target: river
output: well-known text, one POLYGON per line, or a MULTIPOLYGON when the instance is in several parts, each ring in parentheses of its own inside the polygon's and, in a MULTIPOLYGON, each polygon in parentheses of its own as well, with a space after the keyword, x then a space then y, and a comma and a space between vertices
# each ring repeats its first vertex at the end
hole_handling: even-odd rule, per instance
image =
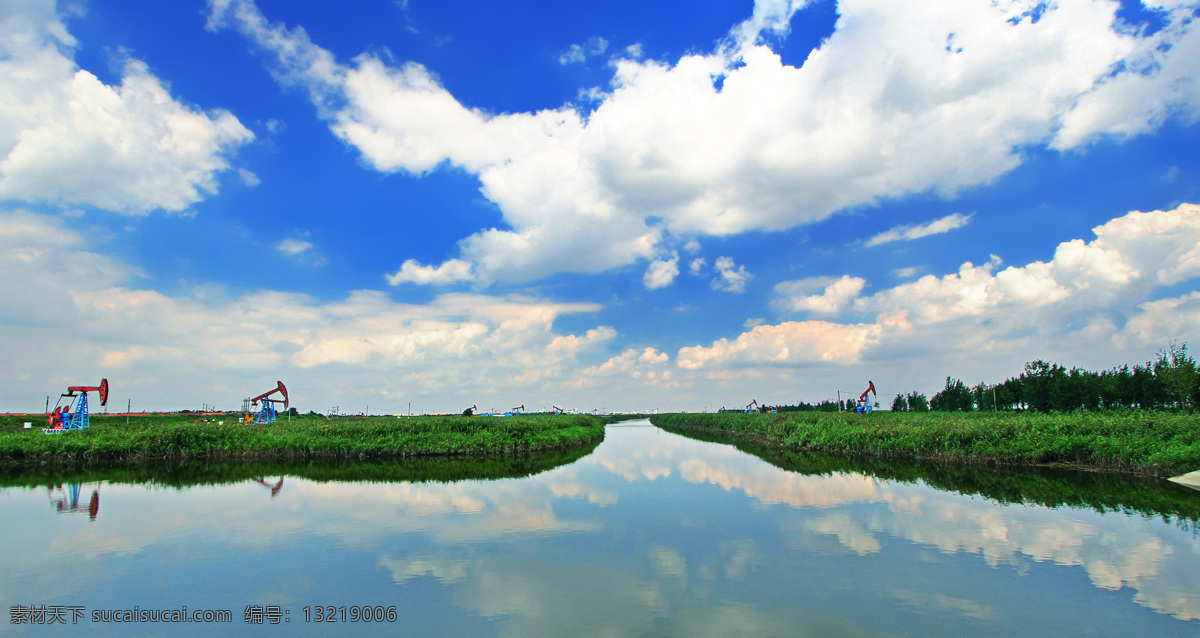
MULTIPOLYGON (((446 481, 320 480, 287 473, 173 487, 169 481, 127 482, 110 480, 0 487, 0 600, 7 610, 0 635, 208 635, 599 636, 962 636, 1200 636, 1200 542, 1195 513, 1181 517, 1147 507, 1051 506, 1019 498, 989 499, 987 490, 947 489, 936 481, 839 470, 794 472, 727 445, 668 434, 644 421, 608 426, 605 441, 587 456, 523 478, 446 481), (177 612, 195 622, 163 622, 177 612)), ((1192 507, 1192 492, 1164 481, 1148 481, 1136 491, 1159 490, 1150 501, 1192 507)))

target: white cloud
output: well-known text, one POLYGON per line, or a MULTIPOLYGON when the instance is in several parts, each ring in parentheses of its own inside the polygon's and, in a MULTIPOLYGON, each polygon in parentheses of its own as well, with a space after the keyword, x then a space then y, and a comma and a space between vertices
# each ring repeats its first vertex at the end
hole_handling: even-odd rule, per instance
POLYGON ((585 119, 568 105, 555 110, 495 115, 459 103, 424 66, 410 62, 394 68, 369 52, 343 64, 311 41, 303 30, 270 23, 249 0, 213 3, 212 25, 231 24, 276 58, 271 67, 281 83, 306 87, 332 131, 379 171, 421 174, 448 163, 478 175, 484 196, 498 205, 510 230, 485 229, 461 241, 459 259, 473 263, 478 281, 526 281, 557 272, 593 273, 656 257, 663 241, 677 236, 718 235, 787 228, 819 220, 845 208, 931 191, 944 196, 991 181, 1022 163, 1022 148, 1050 144, 1065 151, 1103 134, 1125 136, 1152 129, 1170 113, 1193 114, 1200 55, 1190 55, 1197 35, 1185 16, 1192 5, 1167 12, 1168 27, 1149 37, 1131 33, 1116 22, 1114 3, 1066 0, 1047 5, 1036 22, 1027 16, 1028 2, 945 0, 918 3, 860 0, 840 2, 838 28, 799 68, 787 66, 758 37, 784 37, 791 18, 806 2, 759 0, 750 19, 732 28, 731 41, 709 54, 689 54, 674 62, 615 60, 611 89, 585 119))
POLYGON ((735 45, 741 47, 747 47, 757 42, 762 34, 767 33, 778 37, 786 36, 790 30, 790 22, 794 14, 810 4, 811 0, 755 0, 752 17, 735 27, 731 33, 735 45))
POLYGON ((1197 62, 1200 58, 1200 32, 1193 21, 1198 6, 1193 2, 1143 2, 1152 10, 1160 12, 1167 25, 1152 36, 1132 40, 1121 62, 1125 67, 1107 77, 1097 78, 1091 90, 1081 95, 1076 106, 1064 114, 1061 127, 1054 139, 1052 146, 1059 149, 1073 148, 1105 135, 1127 138, 1156 129, 1172 114, 1189 123, 1194 123, 1200 115, 1200 76, 1197 72, 1197 62))
POLYGON ((896 241, 907 241, 937 234, 942 234, 966 225, 974 214, 963 215, 959 213, 955 213, 924 224, 914 225, 905 225, 894 227, 870 238, 865 244, 869 247, 896 241))
POLYGON ((591 349, 603 342, 609 341, 617 337, 617 332, 611 327, 605 325, 595 329, 589 330, 582 336, 572 335, 565 335, 554 338, 546 348, 549 353, 562 353, 574 357, 582 351, 591 349))
POLYGON ((232 24, 277 59, 271 66, 281 83, 305 86, 332 131, 378 170, 422 174, 447 162, 479 175, 485 197, 497 204, 511 230, 485 229, 461 241, 461 259, 473 263, 479 281, 526 281, 556 272, 597 272, 652 258, 673 235, 727 235, 814 222, 844 208, 926 191, 949 195, 994 179, 1019 165, 1024 146, 1051 144, 1065 151, 1105 133, 1122 136, 1152 129, 1174 107, 1187 116, 1200 101, 1193 91, 1200 55, 1188 55, 1196 37, 1182 9, 1168 13, 1169 27, 1152 36, 1133 35, 1116 23, 1115 5, 1087 0, 1064 0, 1048 6, 1036 22, 1026 16, 1026 2, 951 0, 917 2, 841 1, 838 28, 799 68, 785 65, 757 36, 785 37, 791 19, 806 1, 759 0, 750 19, 730 30, 733 45, 669 62, 627 59, 614 61, 612 87, 585 120, 568 106, 543 112, 492 115, 460 104, 426 68, 412 62, 393 68, 372 54, 362 54, 346 65, 312 42, 304 30, 269 23, 249 0, 212 3, 211 25, 232 24), (1116 107, 1151 94, 1154 103, 1116 107), (1111 115, 1084 115, 1099 107, 1111 115))
POLYGON ((609 43, 605 38, 598 36, 592 36, 583 44, 572 44, 559 57, 559 63, 563 65, 584 63, 588 57, 602 54, 607 50, 609 43))
POLYGON ((718 275, 712 282, 712 288, 719 290, 735 293, 743 293, 748 282, 753 276, 742 266, 736 266, 732 258, 723 256, 717 259, 714 265, 718 275))
POLYGON ((788 310, 826 315, 838 315, 859 295, 865 284, 865 279, 844 275, 837 279, 826 277, 816 277, 776 284, 775 290, 785 301, 785 306, 788 310), (821 294, 808 294, 821 289, 821 294))
POLYGON ((599 326, 574 334, 553 330, 560 316, 598 311, 601 306, 585 303, 560 303, 532 297, 446 294, 420 305, 395 302, 381 291, 360 290, 334 301, 321 302, 304 295, 265 290, 232 297, 213 287, 172 296, 135 286, 139 272, 117 260, 87 251, 83 237, 54 217, 24 212, 0 212, 0 296, 8 301, 0 308, 0 365, 23 374, 9 383, 13 395, 40 396, 52 389, 93 377, 109 377, 117 401, 130 397, 144 408, 177 408, 206 401, 234 409, 247 389, 281 377, 290 388, 293 401, 306 409, 323 410, 345 398, 367 396, 373 406, 397 407, 402 400, 427 409, 454 407, 460 395, 513 397, 527 404, 560 398, 559 381, 571 379, 579 366, 576 356, 601 357, 600 349, 617 335, 611 327, 599 326))
POLYGON ((1200 297, 1194 292, 1154 300, 1155 290, 1200 278, 1200 206, 1185 203, 1173 211, 1131 212, 1094 228, 1096 238, 1089 242, 1077 239, 1059 244, 1051 260, 1006 267, 996 255, 983 265, 965 264, 957 272, 939 277, 931 275, 862 297, 865 281, 859 277, 813 278, 777 285, 778 303, 789 310, 852 318, 844 322, 810 321, 757 326, 735 338, 680 349, 677 359, 682 368, 715 372, 767 365, 795 369, 800 377, 820 381, 825 364, 870 363, 877 385, 913 384, 913 379, 937 380, 948 375, 997 381, 1020 371, 1021 364, 1038 357, 1097 369, 1141 360, 1171 339, 1184 338, 1200 329, 1200 297))
POLYGON ((304 252, 313 247, 312 243, 304 240, 291 238, 278 241, 275 245, 276 250, 286 255, 293 256, 304 252))
POLYGON ((217 174, 230 169, 229 156, 255 137, 231 113, 218 109, 203 111, 178 101, 142 61, 126 57, 120 66, 121 85, 106 86, 91 72, 78 68, 71 53, 76 44, 52 1, 24 0, 7 4, 0 12, 0 94, 14 99, 0 99, 0 199, 92 206, 128 214, 144 214, 153 210, 180 211, 218 191, 217 174))
POLYGON ((462 260, 449 260, 437 267, 420 265, 414 258, 405 261, 399 271, 387 276, 388 283, 394 286, 404 283, 429 284, 446 284, 463 281, 471 281, 474 277, 471 271, 472 264, 462 260))
POLYGON ((867 324, 847 325, 817 321, 787 322, 777 325, 760 325, 742 334, 734 340, 720 339, 708 347, 696 346, 680 348, 677 359, 681 368, 693 370, 707 366, 732 367, 766 364, 781 365, 801 365, 814 362, 844 361, 853 362, 858 360, 866 348, 878 342, 882 330, 880 326, 867 324))
POLYGON ((238 169, 238 173, 240 177, 245 185, 251 187, 259 185, 261 182, 257 175, 250 171, 245 169, 238 169))
POLYGON ((704 268, 707 264, 706 260, 702 257, 697 257, 689 262, 689 272, 693 275, 699 276, 704 268))
POLYGON ((1059 244, 1052 260, 999 270, 1002 262, 995 256, 982 266, 965 263, 958 273, 939 278, 931 275, 854 302, 856 311, 893 313, 904 311, 913 322, 932 323, 966 316, 981 317, 1003 311, 1003 315, 1033 323, 1044 319, 1035 309, 1052 306, 1055 313, 1122 312, 1143 300, 1157 287, 1173 285, 1200 276, 1200 206, 1185 203, 1173 211, 1132 212, 1093 229, 1097 239, 1087 242, 1077 239, 1059 244))
POLYGON ((339 300, 320 302, 306 296, 266 290, 232 297, 212 286, 172 296, 137 287, 138 271, 117 259, 91 251, 101 248, 58 218, 17 211, 0 214, 0 298, 0 364, 19 373, 10 378, 13 396, 36 396, 79 379, 109 377, 117 397, 145 405, 156 398, 172 404, 238 400, 245 392, 235 389, 283 378, 299 402, 323 410, 332 404, 414 402, 415 409, 458 409, 492 396, 505 405, 614 406, 689 409, 712 404, 742 405, 752 397, 769 404, 822 400, 872 379, 881 392, 937 390, 948 373, 973 383, 1018 374, 1024 362, 1040 357, 1092 369, 1146 360, 1168 341, 1200 332, 1200 294, 1188 286, 1200 276, 1200 206, 1185 205, 1174 210, 1126 214, 1096 228, 1094 239, 1063 242, 1049 259, 1006 268, 998 258, 941 276, 929 276, 864 296, 854 276, 780 288, 781 302, 829 302, 825 319, 764 324, 748 320, 745 332, 664 352, 662 343, 623 344, 618 326, 591 326, 565 332, 554 329, 560 317, 598 311, 600 306, 517 296, 442 294, 423 304, 398 303, 381 291, 357 291, 339 300))
POLYGON ((661 259, 653 261, 649 266, 643 277, 643 282, 646 288, 652 290, 671 285, 679 273, 678 263, 679 257, 678 253, 674 253, 670 259, 661 259))
POLYGON ((629 348, 599 365, 580 370, 577 383, 584 385, 594 384, 597 379, 615 377, 623 381, 629 381, 643 386, 664 389, 677 388, 679 384, 675 379, 675 373, 666 366, 670 360, 670 356, 650 346, 643 349, 629 348))
POLYGON ((1116 341, 1121 344, 1165 344, 1184 335, 1195 334, 1196 327, 1200 325, 1200 292, 1191 292, 1176 298, 1167 298, 1138 304, 1138 312, 1129 320, 1116 337, 1116 341))

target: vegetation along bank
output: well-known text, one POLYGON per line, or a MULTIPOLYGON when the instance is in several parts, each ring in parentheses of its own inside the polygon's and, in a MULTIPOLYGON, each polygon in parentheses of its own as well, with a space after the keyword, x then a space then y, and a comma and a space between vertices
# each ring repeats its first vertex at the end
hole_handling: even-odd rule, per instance
POLYGON ((478 417, 444 416, 347 418, 328 419, 318 416, 282 418, 274 424, 250 425, 239 423, 235 415, 222 420, 181 415, 158 415, 126 417, 93 415, 89 429, 46 435, 39 429, 45 425, 40 419, 28 430, 21 426, 29 417, 0 416, 0 465, 23 465, 56 462, 123 462, 159 459, 309 459, 398 458, 437 455, 504 455, 567 449, 603 440, 604 419, 588 415, 533 415, 513 417, 478 417))
POLYGON ((727 436, 736 440, 793 450, 920 459, 937 459, 976 463, 1012 465, 1052 465, 1129 472, 1141 475, 1167 477, 1200 469, 1200 418, 1188 413, 1133 410, 1082 413, 876 412, 869 414, 814 412, 791 412, 776 414, 721 413, 652 415, 652 424, 677 432, 727 436))

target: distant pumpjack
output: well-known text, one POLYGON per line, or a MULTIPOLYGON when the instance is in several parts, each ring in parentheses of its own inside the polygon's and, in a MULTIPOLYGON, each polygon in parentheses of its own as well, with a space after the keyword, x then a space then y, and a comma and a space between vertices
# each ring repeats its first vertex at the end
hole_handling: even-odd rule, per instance
POLYGON ((866 414, 872 412, 872 406, 871 401, 868 400, 868 395, 874 393, 877 399, 877 393, 874 385, 872 381, 869 381, 869 386, 859 397, 855 408, 855 412, 861 414, 866 414))
POLYGON ((109 384, 105 377, 98 386, 69 386, 67 393, 62 394, 59 401, 64 397, 75 399, 74 411, 71 410, 71 405, 63 406, 56 405, 55 410, 48 416, 49 427, 42 430, 48 434, 57 433, 66 431, 87 429, 90 424, 90 414, 88 408, 88 393, 94 391, 98 393, 101 407, 106 405, 109 394, 109 384))
POLYGON ((243 422, 247 424, 266 424, 275 422, 277 413, 274 404, 282 402, 284 411, 287 411, 289 404, 288 390, 281 381, 277 381, 277 387, 244 402, 244 413, 243 422), (252 413, 253 406, 257 406, 261 400, 262 406, 256 415, 252 413), (275 399, 267 398, 276 393, 282 394, 283 399, 275 399))

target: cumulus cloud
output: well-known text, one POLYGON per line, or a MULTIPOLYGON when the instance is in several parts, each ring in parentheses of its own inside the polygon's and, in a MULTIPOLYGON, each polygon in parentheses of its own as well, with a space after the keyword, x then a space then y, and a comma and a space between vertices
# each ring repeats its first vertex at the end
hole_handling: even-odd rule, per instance
POLYGON ((599 365, 582 370, 578 375, 581 384, 590 383, 599 378, 618 377, 631 380, 640 385, 661 388, 676 388, 680 386, 675 379, 675 373, 666 366, 670 360, 670 356, 650 346, 641 349, 629 348, 599 365))
POLYGON ((867 240, 865 245, 869 247, 892 242, 913 240, 932 235, 945 233, 966 225, 974 214, 964 215, 957 213, 949 215, 924 224, 914 225, 904 225, 895 227, 874 236, 867 240))
POLYGON ((956 273, 925 277, 862 297, 865 281, 859 277, 811 278, 777 285, 777 304, 790 311, 848 318, 844 321, 783 322, 777 325, 759 325, 737 337, 717 340, 710 346, 681 347, 677 359, 681 368, 715 370, 761 365, 802 368, 823 364, 845 365, 867 360, 895 365, 892 374, 909 379, 916 369, 933 364, 946 375, 948 362, 995 377, 997 361, 1015 367, 1034 357, 1070 356, 1075 364, 1105 367, 1125 362, 1117 353, 1160 347, 1168 340, 1200 330, 1200 297, 1193 291, 1177 297, 1153 298, 1155 291, 1200 278, 1200 205, 1184 204, 1171 211, 1131 212, 1095 228, 1093 241, 1077 239, 1061 243, 1050 260, 1006 267, 995 254, 984 264, 964 263, 956 273))
POLYGON ((712 282, 712 287, 717 290, 735 293, 744 293, 747 282, 752 278, 752 274, 747 271, 744 266, 737 266, 731 257, 722 256, 717 259, 714 265, 718 275, 712 282))
POLYGON ((498 205, 509 229, 485 229, 462 240, 458 258, 473 263, 478 280, 525 281, 557 272, 597 272, 657 257, 668 238, 782 229, 823 219, 837 211, 914 193, 933 192, 945 196, 992 180, 1022 163, 1022 147, 1045 145, 1067 151, 1105 134, 1125 137, 1156 128, 1171 112, 1194 118, 1199 55, 1192 55, 1197 35, 1184 2, 1163 9, 1168 26, 1152 35, 1137 34, 1117 20, 1115 3, 1069 0, 1044 5, 1035 21, 1032 1, 946 0, 918 3, 860 0, 840 2, 838 28, 799 68, 784 64, 760 36, 784 37, 803 0, 758 0, 750 18, 731 29, 729 40, 710 53, 693 53, 673 61, 622 59, 614 62, 611 88, 585 118, 568 106, 532 113, 491 114, 459 103, 427 68, 413 62, 393 66, 369 52, 343 63, 311 41, 303 29, 269 22, 249 0, 211 2, 212 26, 231 25, 272 56, 271 68, 281 83, 305 87, 332 131, 379 171, 422 174, 446 163, 478 175, 484 196, 498 205))
POLYGON ((988 263, 978 266, 968 262, 957 273, 939 277, 933 275, 854 301, 854 310, 866 312, 906 312, 910 321, 934 323, 965 316, 1004 315, 1036 322, 1043 318, 1032 310, 1053 306, 1056 312, 1090 313, 1099 311, 1120 313, 1144 299, 1154 288, 1173 285, 1200 276, 1200 206, 1185 203, 1173 211, 1133 212, 1092 229, 1097 238, 1090 242, 1076 239, 1059 244, 1051 261, 1003 268, 1000 258, 993 255, 988 263))
POLYGON ((447 261, 439 266, 424 266, 412 258, 404 262, 399 271, 387 276, 387 281, 393 286, 408 282, 419 284, 445 284, 463 281, 471 281, 474 277, 472 273, 472 263, 456 259, 447 261))
POLYGON ((561 353, 574 356, 585 350, 593 349, 597 344, 614 339, 618 334, 611 326, 602 326, 596 329, 588 330, 583 336, 571 335, 556 336, 546 348, 549 353, 561 353))
POLYGON ((670 259, 661 259, 651 262, 643 278, 643 282, 646 288, 652 290, 671 285, 680 272, 678 266, 679 258, 678 254, 674 253, 670 259))
POLYGON ((120 65, 120 85, 107 85, 75 63, 72 50, 77 44, 51 0, 19 0, 0 7, 0 94, 20 99, 0 99, 0 199, 92 206, 125 214, 144 214, 152 210, 180 211, 218 191, 218 175, 230 169, 229 157, 255 136, 225 109, 200 110, 176 99, 142 61, 125 56, 120 65))
POLYGON ((817 321, 787 322, 777 325, 759 325, 732 340, 722 338, 708 347, 696 346, 681 348, 678 355, 679 367, 694 370, 710 365, 729 367, 763 364, 798 365, 815 362, 843 361, 856 362, 868 346, 878 343, 882 331, 880 326, 867 324, 847 325, 817 321))
POLYGON ((617 335, 611 327, 599 326, 575 333, 555 331, 555 322, 563 316, 592 313, 601 307, 590 303, 561 303, 533 297, 445 293, 421 305, 395 302, 381 291, 361 290, 325 303, 304 295, 266 290, 230 297, 215 288, 170 296, 136 286, 140 272, 117 260, 86 249, 93 244, 54 217, 19 211, 0 212, 0 297, 9 301, 0 308, 0 365, 22 374, 10 384, 13 393, 37 397, 60 384, 64 374, 78 379, 107 376, 113 381, 115 397, 131 396, 144 407, 171 408, 202 401, 224 401, 230 408, 252 386, 284 377, 296 401, 320 410, 360 392, 387 406, 386 400, 427 402, 425 408, 453 407, 460 395, 488 396, 520 390, 532 404, 538 395, 559 398, 558 381, 571 379, 580 365, 575 357, 603 358, 602 346, 617 335))
POLYGON ((857 297, 865 285, 865 279, 845 275, 837 279, 826 277, 816 277, 776 284, 775 290, 785 301, 785 306, 789 310, 827 315, 837 315, 857 297), (809 294, 821 289, 821 294, 809 294))

